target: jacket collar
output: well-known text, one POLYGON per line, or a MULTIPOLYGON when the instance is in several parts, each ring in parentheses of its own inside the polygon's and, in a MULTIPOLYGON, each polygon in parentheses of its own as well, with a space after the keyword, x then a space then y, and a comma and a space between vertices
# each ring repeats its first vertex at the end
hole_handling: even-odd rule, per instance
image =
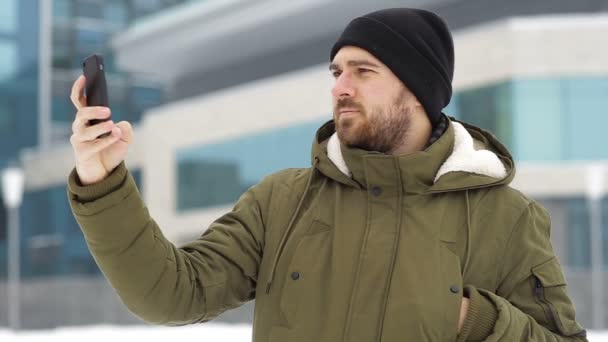
MULTIPOLYGON (((482 142, 473 138, 464 126, 458 122, 451 120, 444 134, 431 145, 424 150, 406 155, 396 156, 347 147, 341 143, 335 131, 327 141, 327 157, 343 175, 356 181, 361 187, 366 188, 379 184, 387 186, 401 186, 406 193, 424 193, 440 181, 443 176, 456 172, 462 172, 489 177, 495 181, 505 179, 508 173, 504 165, 494 152, 487 150, 482 142), (394 184, 389 184, 392 177, 394 184)), ((488 184, 493 182, 485 180, 488 184)))

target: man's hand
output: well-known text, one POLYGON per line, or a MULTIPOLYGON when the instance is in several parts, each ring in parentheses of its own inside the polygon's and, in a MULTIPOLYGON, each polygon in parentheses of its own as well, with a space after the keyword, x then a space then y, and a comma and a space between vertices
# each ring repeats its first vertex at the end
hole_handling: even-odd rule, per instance
POLYGON ((115 124, 111 121, 103 122, 92 126, 87 123, 92 119, 103 119, 110 116, 110 108, 102 107, 87 107, 83 89, 85 85, 85 78, 81 75, 74 83, 71 95, 72 102, 78 111, 72 126, 73 134, 70 139, 75 155, 77 173, 82 184, 87 185, 101 181, 125 158, 127 150, 133 139, 132 127, 128 122, 124 121, 115 124), (97 139, 101 134, 111 131, 111 135, 97 139))
POLYGON ((470 301, 469 298, 463 297, 461 302, 460 315, 459 321, 458 324, 458 332, 459 334, 461 330, 466 318, 468 312, 469 304, 470 301))

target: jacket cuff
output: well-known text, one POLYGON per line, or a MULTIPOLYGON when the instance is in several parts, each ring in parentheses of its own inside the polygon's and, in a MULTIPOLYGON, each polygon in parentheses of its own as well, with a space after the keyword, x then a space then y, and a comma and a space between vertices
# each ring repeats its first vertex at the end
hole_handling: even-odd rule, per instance
POLYGON ((493 332, 494 326, 498 316, 498 311, 494 304, 487 298, 479 293, 475 287, 471 286, 465 286, 464 291, 465 296, 470 299, 467 315, 459 336, 458 341, 471 341, 469 342, 484 341, 493 332))
POLYGON ((92 202, 109 194, 117 190, 124 182, 127 177, 128 171, 123 160, 114 170, 112 170, 108 176, 100 182, 88 185, 82 185, 75 168, 70 173, 68 179, 68 191, 70 192, 72 200, 82 203, 92 202))

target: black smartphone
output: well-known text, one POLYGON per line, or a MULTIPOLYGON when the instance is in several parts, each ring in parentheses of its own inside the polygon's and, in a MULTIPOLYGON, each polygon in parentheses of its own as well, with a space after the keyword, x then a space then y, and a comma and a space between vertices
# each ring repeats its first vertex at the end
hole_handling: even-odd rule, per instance
MULTIPOLYGON (((104 68, 103 57, 98 54, 92 54, 84 59, 82 66, 83 66, 83 73, 86 80, 85 91, 87 106, 101 106, 108 107, 109 105, 106 80, 104 68)), ((88 121, 91 126, 111 119, 111 116, 105 119, 95 119, 88 121)), ((107 132, 98 137, 99 138, 107 136, 111 133, 107 132)))

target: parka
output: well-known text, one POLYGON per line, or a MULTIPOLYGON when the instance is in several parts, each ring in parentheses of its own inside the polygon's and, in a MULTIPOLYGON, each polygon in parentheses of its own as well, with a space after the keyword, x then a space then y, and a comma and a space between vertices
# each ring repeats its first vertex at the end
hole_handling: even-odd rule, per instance
POLYGON ((178 247, 167 240, 147 208, 124 161, 102 182, 82 187, 74 169, 68 179, 68 200, 98 266, 130 311, 152 324, 178 325, 207 322, 223 312, 255 299, 252 340, 256 342, 280 342, 527 341, 587 341, 584 329, 578 323, 560 264, 550 244, 550 216, 540 204, 508 185, 515 175, 514 161, 507 149, 489 132, 451 118, 444 134, 426 149, 406 155, 391 155, 344 146, 338 139, 333 121, 326 122, 317 132, 312 146, 311 167, 285 169, 268 176, 242 194, 231 211, 218 218, 195 240, 178 247), (463 295, 471 300, 463 328, 458 332, 458 322, 463 295))

